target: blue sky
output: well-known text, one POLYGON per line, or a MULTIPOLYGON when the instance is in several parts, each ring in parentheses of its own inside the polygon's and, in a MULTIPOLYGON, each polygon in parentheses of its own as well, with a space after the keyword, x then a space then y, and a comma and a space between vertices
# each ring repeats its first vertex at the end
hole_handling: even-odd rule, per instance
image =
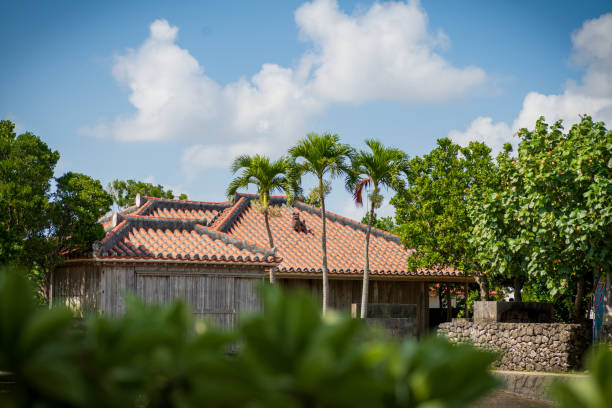
MULTIPOLYGON (((16 121, 19 130, 34 132, 63 155, 56 172, 78 171, 99 179, 105 184, 116 178, 133 178, 160 183, 200 200, 222 200, 231 175, 227 165, 237 153, 265 153, 276 157, 309 131, 338 133, 343 141, 362 148, 364 139, 375 137, 414 156, 431 151, 437 138, 449 136, 461 144, 476 138, 498 149, 518 127, 532 126, 539 115, 573 122, 584 112, 612 124, 612 7, 609 2, 513 1, 375 3, 348 1, 317 0, 312 2, 285 1, 273 2, 131 2, 23 1, 5 2, 0 44, 4 57, 0 79, 0 117, 16 121)), ((363 210, 355 209, 339 182, 329 197, 330 210, 358 218, 363 210)), ((389 215, 388 205, 381 210, 389 215)))

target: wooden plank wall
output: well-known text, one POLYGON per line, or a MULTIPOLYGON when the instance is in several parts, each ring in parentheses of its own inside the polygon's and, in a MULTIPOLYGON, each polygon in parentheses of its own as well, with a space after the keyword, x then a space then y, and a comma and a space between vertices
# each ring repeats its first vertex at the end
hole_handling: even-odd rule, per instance
POLYGON ((156 303, 168 303, 177 298, 182 298, 191 308, 196 317, 211 321, 223 328, 235 326, 239 312, 255 312, 261 309, 256 289, 257 284, 263 281, 263 278, 237 277, 227 276, 190 274, 192 275, 165 275, 136 273, 136 294, 147 302, 156 303))
POLYGON ((100 309, 100 270, 95 264, 87 263, 89 264, 69 265, 64 265, 55 269, 52 274, 52 305, 63 305, 68 307, 75 311, 79 316, 83 316, 84 314, 98 312, 100 309))
MULTIPOLYGON (((257 292, 257 285, 266 280, 262 271, 233 269, 228 267, 210 268, 203 266, 184 267, 173 265, 136 266, 127 264, 113 264, 101 266, 91 263, 87 264, 64 265, 53 272, 53 304, 65 304, 82 313, 100 311, 110 315, 118 315, 125 311, 124 295, 129 292, 135 293, 149 303, 167 303, 176 298, 183 298, 191 307, 195 315, 215 322, 221 327, 234 327, 240 312, 260 312, 262 308, 257 292)), ((419 333, 424 334, 428 325, 428 305, 424 282, 370 280, 369 303, 417 304, 419 333)), ((330 279, 330 307, 349 312, 352 303, 360 303, 362 281, 330 279)), ((281 279, 277 279, 278 285, 287 290, 307 290, 317 299, 321 299, 322 283, 320 279, 281 279)))
POLYGON ((125 311, 124 295, 129 292, 134 293, 147 302, 162 304, 168 303, 178 298, 184 299, 191 308, 196 317, 208 320, 223 328, 234 327, 240 312, 255 312, 262 309, 257 294, 257 285, 264 281, 263 271, 222 268, 191 267, 185 268, 160 265, 153 265, 149 267, 137 267, 125 265, 104 266, 101 280, 102 296, 102 311, 115 316, 125 311))
POLYGON ((125 295, 128 293, 133 293, 135 288, 135 270, 133 266, 116 264, 118 265, 105 265, 101 267, 100 289, 101 295, 100 307, 103 312, 109 315, 118 315, 125 312, 125 295))
MULTIPOLYGON (((370 280, 368 298, 369 303, 400 304, 417 304, 419 335, 425 334, 428 326, 428 305, 424 282, 408 281, 394 281, 370 280)), ((351 303, 361 303, 362 280, 351 280, 329 279, 329 307, 350 313, 351 303)), ((287 290, 305 290, 309 292, 320 302, 322 295, 322 279, 284 279, 277 279, 280 286, 287 290)))

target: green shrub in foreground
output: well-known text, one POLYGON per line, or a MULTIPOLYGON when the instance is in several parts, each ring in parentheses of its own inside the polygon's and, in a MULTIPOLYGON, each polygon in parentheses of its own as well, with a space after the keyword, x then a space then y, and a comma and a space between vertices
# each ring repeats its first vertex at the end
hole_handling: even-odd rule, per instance
POLYGON ((584 378, 571 381, 560 381, 553 384, 551 388, 551 394, 560 404, 560 408, 607 408, 612 407, 612 348, 608 345, 600 345, 591 354, 587 360, 587 368, 589 375, 584 378))
POLYGON ((15 383, 8 392, 0 395, 0 406, 77 407, 236 407, 461 407, 488 392, 496 383, 488 371, 493 355, 477 351, 469 346, 455 346, 435 337, 419 342, 395 342, 364 326, 360 321, 333 314, 324 319, 320 318, 320 310, 308 294, 285 294, 275 288, 268 287, 262 292, 265 314, 244 315, 238 328, 231 333, 221 332, 193 322, 189 309, 181 301, 165 306, 148 306, 130 298, 126 314, 120 317, 90 316, 81 325, 75 322, 70 311, 60 308, 49 310, 36 308, 26 282, 15 274, 0 272, 0 334, 0 370, 14 373, 15 383))

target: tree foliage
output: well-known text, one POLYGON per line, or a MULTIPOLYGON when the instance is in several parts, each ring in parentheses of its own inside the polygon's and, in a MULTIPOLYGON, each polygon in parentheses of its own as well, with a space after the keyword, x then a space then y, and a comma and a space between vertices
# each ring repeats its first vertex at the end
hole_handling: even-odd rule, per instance
POLYGON ((372 192, 369 197, 370 206, 364 250, 364 270, 361 306, 361 318, 365 319, 367 312, 369 261, 369 246, 372 223, 376 210, 382 203, 383 197, 380 192, 380 188, 397 188, 401 183, 401 174, 405 167, 406 157, 405 153, 398 149, 386 147, 377 140, 371 139, 366 141, 366 145, 370 148, 370 151, 359 151, 352 157, 351 170, 348 174, 346 185, 348 191, 352 192, 355 203, 359 206, 363 204, 363 190, 372 187, 372 192))
POLYGON ((296 180, 293 174, 295 170, 293 164, 288 158, 282 157, 275 161, 271 161, 269 157, 258 155, 253 156, 243 155, 236 158, 233 162, 231 168, 233 174, 240 172, 238 176, 231 181, 226 193, 229 198, 233 198, 237 191, 242 188, 247 188, 250 184, 256 187, 262 211, 266 212, 270 204, 270 195, 275 192, 283 192, 290 201, 295 197, 297 190, 296 180))
MULTIPOLYGON (((270 196, 272 192, 279 191, 284 192, 287 197, 287 201, 291 202, 295 196, 297 191, 297 183, 294 175, 295 167, 289 159, 282 157, 275 161, 271 161, 268 157, 259 155, 252 156, 244 155, 236 158, 232 164, 231 168, 233 175, 240 171, 240 174, 230 182, 227 191, 227 196, 232 199, 237 191, 242 188, 248 188, 249 185, 256 186, 259 197, 259 203, 260 209, 263 215, 270 248, 274 248, 274 242, 269 222, 270 212, 270 196)), ((270 267, 270 282, 274 282, 274 270, 270 267)))
POLYGON ((574 320, 582 315, 582 300, 586 293, 587 284, 593 277, 611 271, 612 222, 612 132, 606 130, 603 123, 595 123, 586 115, 565 134, 560 120, 550 127, 541 117, 533 130, 521 129, 519 133, 520 143, 517 157, 502 155, 499 159, 500 177, 496 186, 472 198, 473 241, 494 272, 501 275, 522 270, 527 272, 530 279, 546 286, 552 296, 572 293, 577 300, 574 306, 574 320))
MULTIPOLYGON (((396 226, 394 222, 393 217, 389 216, 385 217, 380 217, 374 213, 372 220, 372 227, 388 232, 393 233, 396 226)), ((369 221, 369 214, 365 214, 363 218, 361 219, 361 223, 366 225, 369 221)))
POLYGON ((14 131, 14 124, 9 121, 0 121, 0 262, 23 266, 30 278, 39 284, 44 297, 46 272, 61 260, 60 249, 81 248, 88 248, 94 240, 101 239, 105 233, 97 223, 97 219, 109 210, 111 199, 103 189, 99 181, 78 173, 68 173, 56 179, 53 176, 55 166, 60 156, 58 152, 51 149, 38 137, 28 132, 17 136, 14 131), (54 183, 56 191, 51 190, 54 183))
POLYGON ((348 175, 350 171, 350 159, 354 153, 353 149, 348 145, 340 143, 339 135, 327 133, 321 135, 310 133, 289 150, 289 154, 296 162, 296 179, 299 185, 304 174, 311 174, 317 178, 322 222, 322 278, 323 282, 322 305, 323 314, 327 312, 328 284, 327 247, 325 201, 326 189, 325 177, 335 178, 348 175))
POLYGON ((112 204, 112 198, 103 188, 100 181, 79 173, 68 172, 56 180, 57 184, 54 195, 54 234, 60 242, 61 246, 68 249, 77 248, 90 248, 94 241, 101 239, 104 235, 103 227, 98 222, 100 215, 108 212, 112 204))
POLYGON ((172 190, 166 188, 162 185, 155 185, 151 183, 132 180, 134 179, 122 180, 117 179, 107 185, 107 191, 112 197, 113 201, 119 208, 123 208, 133 204, 138 193, 144 196, 173 199, 177 198, 181 200, 185 200, 188 199, 187 195, 183 193, 177 197, 172 190))
MULTIPOLYGON (((321 193, 318 186, 312 188, 309 192, 307 196, 303 197, 305 203, 316 207, 321 209, 321 193)), ((323 188, 323 197, 327 197, 331 191, 332 187, 330 181, 324 179, 323 188)))
POLYGON ((396 209, 397 232, 406 247, 414 249, 414 254, 407 259, 409 269, 454 267, 467 273, 480 272, 482 268, 476 261, 475 250, 468 240, 472 226, 467 210, 467 197, 471 189, 489 184, 496 173, 495 165, 490 156, 490 149, 483 143, 471 142, 468 147, 463 148, 446 138, 437 140, 438 146, 429 154, 410 160, 406 170, 407 187, 399 191, 391 201, 396 209))
POLYGON ((492 172, 490 182, 482 185, 474 186, 468 194, 467 208, 472 227, 469 236, 469 242, 475 249, 475 257, 477 261, 483 268, 483 273, 489 273, 489 279, 495 281, 502 286, 514 286, 514 298, 517 302, 522 300, 522 288, 527 278, 527 253, 525 248, 514 245, 514 241, 521 232, 520 224, 516 218, 508 217, 508 208, 515 206, 518 196, 505 194, 509 190, 510 176, 506 170, 512 165, 513 160, 510 155, 512 148, 510 144, 505 144, 503 153, 499 154, 497 158, 497 172, 492 172))
POLYGON ((489 391, 497 383, 488 369, 495 356, 466 345, 452 345, 440 338, 398 343, 347 316, 321 317, 319 308, 308 293, 286 295, 275 287, 269 285, 263 293, 263 314, 243 316, 234 332, 220 332, 202 322, 195 322, 187 306, 180 302, 162 306, 145 305, 134 299, 130 300, 125 314, 115 317, 90 315, 76 327, 71 312, 65 308, 40 309, 35 306, 25 281, 10 273, 0 273, 0 371, 12 373, 14 382, 0 394, 0 405, 8 407, 195 407, 207 406, 216 407, 245 406, 258 407, 463 407, 489 391))
POLYGON ((60 156, 58 152, 51 149, 41 139, 29 132, 18 135, 14 132, 14 124, 9 121, 0 121, 0 263, 15 262, 27 264, 34 258, 49 251, 46 233, 50 226, 50 191, 54 168, 60 156))

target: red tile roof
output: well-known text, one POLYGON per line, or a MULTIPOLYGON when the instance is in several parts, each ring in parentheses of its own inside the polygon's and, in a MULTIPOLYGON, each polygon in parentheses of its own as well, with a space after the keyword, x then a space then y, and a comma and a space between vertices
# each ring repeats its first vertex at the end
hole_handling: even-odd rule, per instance
MULTIPOLYGON (((277 266, 280 276, 321 275, 321 230, 322 222, 319 209, 298 201, 291 207, 285 206, 285 197, 272 197, 271 202, 277 209, 269 220, 276 249, 269 247, 263 216, 250 204, 255 195, 238 194, 233 205, 229 202, 206 202, 171 200, 145 197, 140 207, 130 207, 117 214, 117 225, 113 227, 112 214, 99 220, 107 230, 107 236, 102 240, 96 253, 98 259, 157 259, 181 261, 239 262, 260 263, 277 266), (296 232, 293 227, 293 216, 295 212, 305 224, 308 232, 296 232)), ((363 274, 363 253, 366 225, 327 211, 327 244, 329 276, 354 276, 363 274)), ((406 261, 412 250, 404 249, 398 237, 392 234, 373 228, 370 241, 370 269, 373 276, 460 277, 461 273, 451 269, 411 272, 406 270, 406 261)))

